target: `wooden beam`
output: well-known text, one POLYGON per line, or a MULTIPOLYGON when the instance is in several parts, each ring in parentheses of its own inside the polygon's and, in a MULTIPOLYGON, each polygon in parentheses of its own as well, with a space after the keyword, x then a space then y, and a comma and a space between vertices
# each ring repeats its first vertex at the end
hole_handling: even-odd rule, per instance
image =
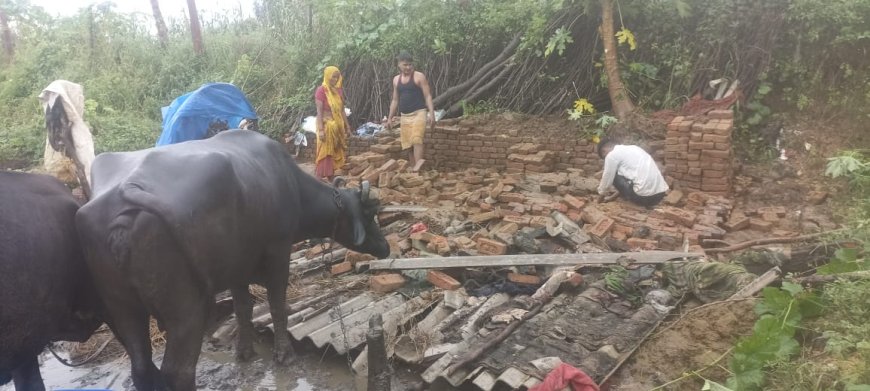
POLYGON ((464 256, 394 259, 372 261, 369 265, 371 270, 395 270, 482 267, 499 267, 537 265, 560 266, 593 266, 624 263, 651 264, 659 264, 674 259, 703 257, 704 253, 692 253, 672 251, 643 251, 639 252, 613 253, 550 254, 540 254, 489 256, 464 256))
POLYGON ((416 213, 421 212, 426 212, 429 208, 424 206, 410 205, 387 205, 380 208, 379 212, 383 213, 402 212, 416 213))

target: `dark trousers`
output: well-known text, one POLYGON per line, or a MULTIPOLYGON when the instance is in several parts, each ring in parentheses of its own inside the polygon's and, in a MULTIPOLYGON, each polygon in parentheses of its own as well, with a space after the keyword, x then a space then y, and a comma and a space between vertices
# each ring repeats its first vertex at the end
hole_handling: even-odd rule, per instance
POLYGON ((631 202, 642 206, 649 207, 655 206, 663 199, 666 194, 664 192, 648 196, 641 196, 635 193, 633 189, 633 182, 630 180, 618 174, 614 177, 613 185, 618 191, 622 197, 631 202))

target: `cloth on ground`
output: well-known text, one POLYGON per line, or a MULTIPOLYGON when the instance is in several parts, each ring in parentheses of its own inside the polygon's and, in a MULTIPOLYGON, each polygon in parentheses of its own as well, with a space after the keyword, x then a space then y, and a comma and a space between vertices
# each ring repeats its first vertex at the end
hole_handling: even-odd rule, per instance
POLYGON ((546 376, 541 383, 529 389, 529 391, 560 391, 566 389, 576 391, 599 391, 599 388, 593 380, 584 372, 566 363, 562 363, 554 369, 546 376))
POLYGON ((483 296, 490 296, 497 293, 506 293, 513 296, 516 295, 533 295, 537 290, 537 286, 532 285, 518 284, 505 280, 486 284, 475 289, 468 290, 469 295, 478 297, 483 296))

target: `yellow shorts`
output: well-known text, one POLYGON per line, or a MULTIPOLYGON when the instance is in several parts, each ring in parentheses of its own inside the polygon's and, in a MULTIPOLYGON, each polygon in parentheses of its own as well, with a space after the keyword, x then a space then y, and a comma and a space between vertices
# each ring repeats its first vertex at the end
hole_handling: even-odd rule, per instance
POLYGON ((414 145, 423 144, 424 134, 425 136, 427 109, 421 109, 409 114, 402 114, 400 124, 400 140, 402 149, 406 149, 410 148, 414 145))

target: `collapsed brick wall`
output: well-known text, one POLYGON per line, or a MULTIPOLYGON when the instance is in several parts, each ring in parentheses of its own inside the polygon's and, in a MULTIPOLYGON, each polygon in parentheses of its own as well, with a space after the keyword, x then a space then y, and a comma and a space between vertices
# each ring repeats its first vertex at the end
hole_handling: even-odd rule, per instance
POLYGON ((720 195, 727 195, 731 190, 733 172, 732 163, 732 149, 733 113, 729 110, 715 110, 704 116, 679 116, 674 118, 669 125, 665 142, 664 160, 668 175, 673 178, 676 186, 686 190, 697 190, 720 195))

